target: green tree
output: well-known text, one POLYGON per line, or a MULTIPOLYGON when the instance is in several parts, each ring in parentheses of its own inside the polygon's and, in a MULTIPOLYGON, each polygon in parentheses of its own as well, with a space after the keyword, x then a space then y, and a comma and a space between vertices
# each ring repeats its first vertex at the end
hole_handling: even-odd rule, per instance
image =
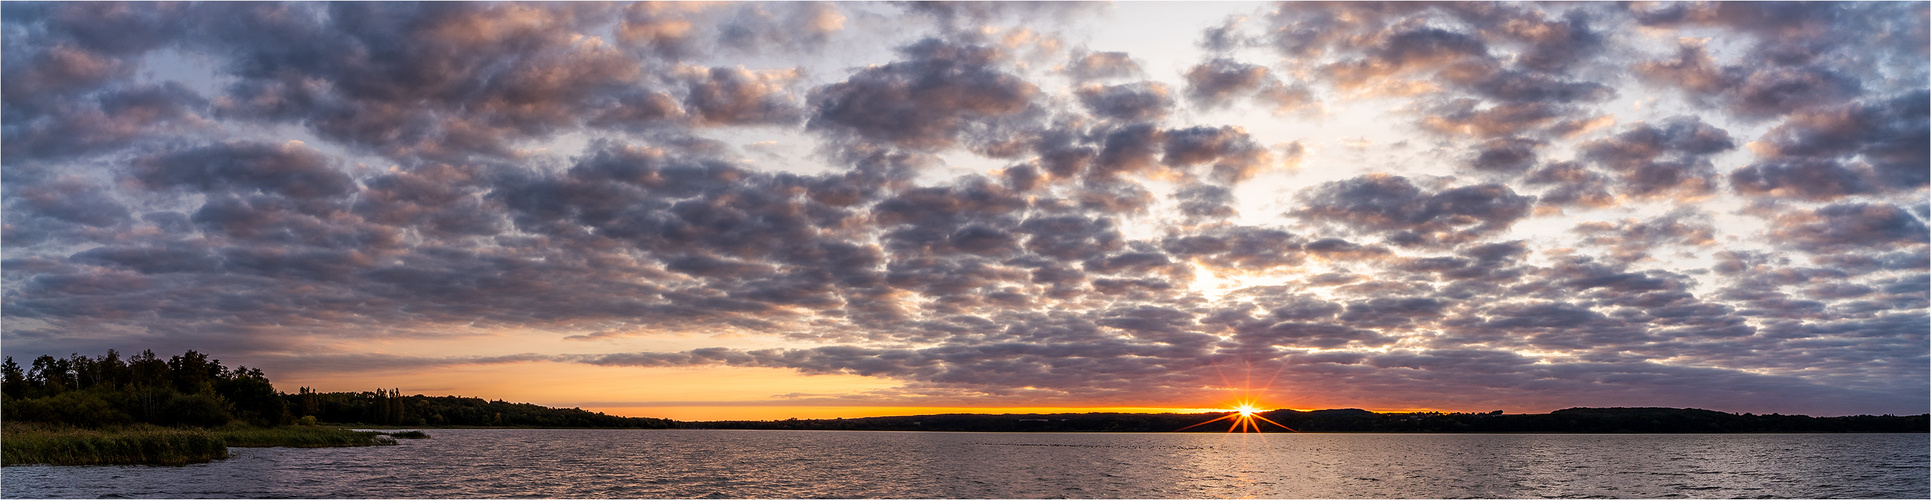
POLYGON ((165 404, 161 423, 169 425, 207 427, 215 427, 223 425, 233 420, 230 410, 230 405, 225 399, 211 391, 204 391, 196 394, 174 394, 165 404))
POLYGON ((239 367, 226 378, 215 383, 215 390, 231 403, 238 418, 257 426, 269 426, 281 424, 291 419, 287 410, 286 403, 261 370, 244 367, 239 367))
POLYGON ((209 384, 223 376, 225 369, 220 364, 218 360, 210 361, 206 354, 190 350, 181 355, 170 358, 167 364, 175 389, 184 394, 198 393, 204 385, 209 384))
POLYGON ((71 388, 75 385, 71 380, 70 365, 67 360, 54 357, 50 355, 42 355, 35 359, 27 378, 38 391, 44 395, 51 395, 58 394, 71 388))
POLYGON ((131 358, 128 365, 130 379, 131 405, 135 408, 130 412, 143 421, 158 422, 164 416, 163 412, 168 401, 175 393, 168 364, 150 350, 144 350, 141 354, 131 358))
POLYGON ((0 365, 0 393, 13 398, 24 398, 29 387, 25 372, 21 368, 11 357, 7 356, 0 365))

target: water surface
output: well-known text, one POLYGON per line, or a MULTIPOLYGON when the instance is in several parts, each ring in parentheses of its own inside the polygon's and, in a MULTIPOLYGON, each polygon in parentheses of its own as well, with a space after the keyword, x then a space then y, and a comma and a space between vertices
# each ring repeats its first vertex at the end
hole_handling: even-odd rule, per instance
POLYGON ((1931 498, 1931 453, 1926 434, 1721 434, 1717 435, 1331 434, 928 433, 922 432, 670 430, 526 430, 450 429, 426 431, 434 438, 387 447, 302 449, 234 447, 232 459, 189 466, 5 467, 0 488, 5 497, 291 497, 320 498, 522 497, 937 498, 1198 498, 1221 497, 1350 498, 1561 497, 1694 498, 1931 498))

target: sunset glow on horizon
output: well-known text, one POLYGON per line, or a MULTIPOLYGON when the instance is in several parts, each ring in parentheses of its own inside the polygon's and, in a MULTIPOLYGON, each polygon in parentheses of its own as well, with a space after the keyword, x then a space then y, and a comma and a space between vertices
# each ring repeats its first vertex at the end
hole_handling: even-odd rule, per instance
POLYGON ((1931 396, 1931 3, 1892 3, 695 3, 5 3, 4 36, 0 341, 11 358, 198 350, 227 364, 262 368, 278 388, 455 395, 681 420, 762 420, 954 413, 1226 412, 1238 430, 1260 427, 1272 409, 1539 413, 1570 407, 1691 407, 1733 412, 1827 415, 1925 413, 1931 396))

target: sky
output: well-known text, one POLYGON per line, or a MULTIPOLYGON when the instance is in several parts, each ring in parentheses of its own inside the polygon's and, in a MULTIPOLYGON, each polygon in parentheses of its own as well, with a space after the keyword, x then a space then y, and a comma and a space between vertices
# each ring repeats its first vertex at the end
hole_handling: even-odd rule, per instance
POLYGON ((667 3, 5 3, 0 96, 1 348, 10 356, 202 351, 226 364, 262 368, 279 388, 469 396, 677 419, 774 419, 955 412, 1199 410, 1250 400, 1266 408, 1542 412, 1577 406, 1658 406, 1821 415, 1925 413, 1931 406, 1931 234, 1931 15, 1926 3, 667 3))

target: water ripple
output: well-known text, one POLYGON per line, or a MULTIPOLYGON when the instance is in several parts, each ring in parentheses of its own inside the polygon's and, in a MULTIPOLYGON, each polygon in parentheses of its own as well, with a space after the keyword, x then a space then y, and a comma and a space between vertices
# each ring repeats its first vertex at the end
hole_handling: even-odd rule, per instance
POLYGON ((1931 466, 1925 434, 1677 435, 1102 434, 649 430, 461 430, 428 430, 434 439, 405 441, 394 447, 305 449, 238 448, 229 460, 181 467, 5 467, 0 493, 9 498, 297 497, 472 498, 1148 498, 1263 497, 1286 498, 1519 498, 1542 497, 1626 498, 1931 497, 1924 471, 1931 466))

